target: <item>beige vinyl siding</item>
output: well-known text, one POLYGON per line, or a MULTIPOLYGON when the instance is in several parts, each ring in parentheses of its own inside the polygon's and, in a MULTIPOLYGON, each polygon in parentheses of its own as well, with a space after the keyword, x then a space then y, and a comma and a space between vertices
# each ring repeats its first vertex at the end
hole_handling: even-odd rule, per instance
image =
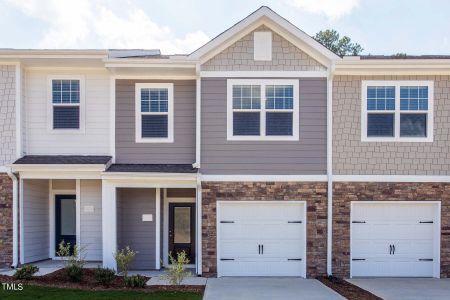
POLYGON ((195 92, 196 84, 194 80, 145 81, 141 80, 116 80, 116 163, 139 164, 191 164, 195 162, 195 102, 196 96, 195 92), (135 84, 139 82, 151 82, 174 83, 174 143, 136 143, 135 122, 135 84))
POLYGON ((450 131, 450 106, 448 101, 450 92, 450 76, 335 76, 333 83, 333 173, 338 175, 450 175, 450 143, 449 139, 450 131), (361 142, 361 80, 434 80, 434 142, 361 142))
POLYGON ((102 184, 101 180, 80 180, 80 190, 81 195, 80 208, 80 246, 86 250, 86 260, 95 261, 102 261, 102 184), (95 210, 92 212, 85 211, 86 206, 91 206, 95 210))
POLYGON ((327 84, 325 78, 305 78, 299 79, 299 141, 227 141, 227 119, 226 115, 227 91, 227 78, 202 78, 202 116, 201 149, 202 153, 201 170, 202 174, 249 174, 262 175, 266 174, 275 175, 307 175, 326 174, 326 98, 327 84))
POLYGON ((23 231, 24 263, 32 262, 47 259, 49 258, 49 180, 25 179, 23 182, 23 231))
POLYGON ((15 113, 16 83, 15 65, 0 65, 0 166, 4 166, 13 162, 16 156, 15 152, 16 148, 15 121, 16 123, 15 113))
POLYGON ((110 90, 109 86, 110 82, 109 75, 106 71, 52 71, 27 70, 25 78, 26 91, 25 98, 25 106, 26 154, 33 154, 65 155, 74 154, 79 154, 83 155, 94 154, 101 154, 106 155, 110 153, 109 145, 110 129, 109 113, 110 109, 109 98, 110 90), (53 117, 49 114, 47 104, 52 101, 48 96, 47 92, 49 88, 48 79, 49 75, 77 76, 81 75, 85 77, 85 110, 80 112, 85 114, 85 133, 57 133, 48 130, 48 119, 53 117))

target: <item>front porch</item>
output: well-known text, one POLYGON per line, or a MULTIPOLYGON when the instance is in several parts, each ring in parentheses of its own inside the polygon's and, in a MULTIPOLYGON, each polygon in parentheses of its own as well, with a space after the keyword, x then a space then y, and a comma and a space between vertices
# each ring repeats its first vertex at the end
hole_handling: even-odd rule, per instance
POLYGON ((34 170, 31 172, 17 172, 19 176, 19 230, 18 260, 20 264, 32 263, 55 262, 51 267, 63 265, 59 260, 64 259, 57 255, 58 246, 61 241, 68 242, 79 247, 84 260, 110 268, 118 269, 114 258, 115 252, 128 246, 137 252, 131 269, 139 272, 160 270, 169 265, 169 252, 175 253, 184 250, 190 257, 191 264, 187 266, 193 269, 195 274, 200 274, 201 257, 198 224, 200 213, 197 204, 197 174, 169 174, 108 172, 104 171, 97 174, 83 174, 69 171, 52 173, 50 169, 41 173, 34 170))

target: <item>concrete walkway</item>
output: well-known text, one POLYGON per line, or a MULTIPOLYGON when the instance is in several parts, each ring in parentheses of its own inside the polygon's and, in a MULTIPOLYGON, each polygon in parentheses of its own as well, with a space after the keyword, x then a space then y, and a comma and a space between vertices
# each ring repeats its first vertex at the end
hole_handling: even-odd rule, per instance
POLYGON ((415 278, 363 278, 359 279, 348 279, 349 282, 358 286, 386 300, 421 300, 425 299, 430 300, 437 300, 450 299, 450 279, 415 278))
MULTIPOLYGON (((64 262, 61 260, 46 260, 42 261, 36 262, 30 264, 37 266, 40 270, 33 276, 43 276, 54 272, 63 268, 64 268, 64 262)), ((13 276, 16 271, 17 270, 11 269, 6 269, 2 271, 1 270, 0 275, 13 276)), ((85 266, 83 267, 88 268, 95 268, 99 265, 101 265, 101 262, 87 262, 85 266)))
POLYGON ((208 279, 203 300, 237 300, 241 299, 246 300, 281 300, 291 299, 300 300, 304 299, 313 300, 339 300, 344 298, 315 279, 260 277, 262 278, 248 277, 226 277, 222 278, 212 278, 208 279))

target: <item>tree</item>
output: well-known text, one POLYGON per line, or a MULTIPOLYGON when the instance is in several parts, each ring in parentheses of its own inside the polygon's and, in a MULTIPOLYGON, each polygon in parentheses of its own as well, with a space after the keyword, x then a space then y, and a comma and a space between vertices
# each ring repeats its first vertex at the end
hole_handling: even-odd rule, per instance
POLYGON ((362 46, 357 43, 352 43, 350 38, 347 36, 340 37, 339 33, 335 30, 328 29, 324 31, 319 31, 313 38, 327 48, 338 55, 342 56, 347 55, 359 55, 363 50, 362 46))

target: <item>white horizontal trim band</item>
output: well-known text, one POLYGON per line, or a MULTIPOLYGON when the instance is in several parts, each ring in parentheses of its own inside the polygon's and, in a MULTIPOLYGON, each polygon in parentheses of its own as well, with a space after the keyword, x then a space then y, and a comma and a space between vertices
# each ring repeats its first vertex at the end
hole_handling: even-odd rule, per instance
POLYGON ((291 182, 323 182, 327 181, 327 175, 201 175, 201 181, 225 182, 248 181, 257 181, 261 182, 266 181, 291 182))
POLYGON ((201 77, 214 77, 219 78, 217 77, 236 78, 242 77, 263 78, 271 78, 275 77, 290 78, 313 77, 327 77, 328 73, 325 71, 201 71, 200 74, 201 77))
POLYGON ((444 176, 422 175, 333 175, 333 182, 450 182, 450 176, 444 176))

